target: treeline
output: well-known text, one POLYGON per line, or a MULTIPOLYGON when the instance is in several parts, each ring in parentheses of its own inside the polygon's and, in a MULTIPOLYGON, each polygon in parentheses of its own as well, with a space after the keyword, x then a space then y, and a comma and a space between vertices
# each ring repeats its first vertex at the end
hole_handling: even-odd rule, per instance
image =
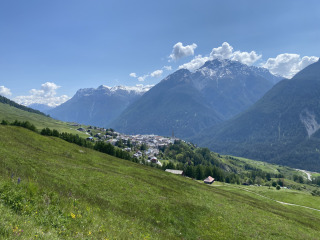
POLYGON ((230 183, 240 184, 243 183, 251 185, 252 184, 258 184, 260 185, 267 182, 273 183, 272 178, 277 178, 276 185, 284 186, 280 179, 285 177, 283 174, 276 174, 264 172, 264 171, 248 164, 244 164, 239 160, 230 156, 222 157, 228 160, 232 165, 223 164, 222 158, 219 154, 211 152, 208 148, 197 148, 191 144, 188 144, 182 141, 175 141, 174 144, 160 148, 164 158, 172 159, 178 163, 169 162, 163 164, 162 169, 172 169, 183 170, 185 175, 198 180, 202 180, 210 175, 216 179, 214 180, 230 183))
POLYGON ((174 143, 170 145, 165 147, 165 146, 160 149, 167 158, 173 159, 179 162, 180 163, 197 166, 195 165, 212 165, 219 166, 220 164, 220 156, 221 155, 212 153, 208 148, 197 148, 191 144, 188 144, 180 140, 176 140, 174 143))
MULTIPOLYGON (((59 131, 55 129, 51 130, 50 128, 45 128, 40 131, 41 135, 46 136, 51 136, 60 138, 70 143, 73 143, 83 147, 90 148, 98 151, 104 153, 108 154, 115 157, 136 162, 137 162, 137 159, 131 157, 131 155, 127 152, 119 148, 113 146, 112 144, 99 141, 94 144, 92 142, 80 137, 79 135, 64 132, 60 133, 59 131)), ((15 121, 11 123, 5 120, 1 120, 1 125, 6 125, 17 126, 25 128, 35 132, 40 133, 34 125, 27 121, 21 121, 15 120, 15 121)))
POLYGON ((171 162, 163 164, 162 169, 172 169, 183 170, 185 176, 199 180, 202 180, 209 176, 215 177, 215 180, 230 183, 235 183, 240 184, 240 179, 238 175, 234 173, 230 172, 224 171, 222 167, 221 156, 218 154, 212 152, 207 148, 197 148, 191 144, 188 144, 179 140, 166 147, 163 147, 160 149, 165 157, 173 159, 177 161, 177 165, 171 162))
POLYGON ((2 120, 1 123, 1 125, 9 125, 22 127, 30 130, 36 132, 38 132, 37 128, 32 124, 28 121, 21 121, 15 120, 15 121, 11 123, 6 120, 2 120))
POLYGON ((12 101, 9 99, 0 95, 0 103, 8 104, 9 105, 22 110, 33 113, 39 114, 44 116, 48 116, 47 115, 37 110, 21 105, 16 103, 17 102, 12 101))
POLYGON ((103 153, 123 159, 133 161, 135 161, 130 155, 129 153, 119 148, 114 147, 112 144, 99 141, 94 144, 92 142, 80 137, 76 133, 76 135, 69 133, 65 133, 67 132, 60 133, 56 130, 54 129, 52 130, 48 128, 45 128, 40 131, 41 135, 58 137, 70 143, 73 143, 84 147, 93 149, 103 153))

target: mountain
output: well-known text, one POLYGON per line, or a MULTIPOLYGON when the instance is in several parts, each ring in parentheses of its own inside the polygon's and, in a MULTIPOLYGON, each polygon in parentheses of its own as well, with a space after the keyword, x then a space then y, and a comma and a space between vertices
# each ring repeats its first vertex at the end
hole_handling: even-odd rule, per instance
POLYGON ((231 154, 279 164, 286 165, 298 168, 319 171, 320 169, 320 130, 320 63, 319 61, 307 67, 296 75, 290 80, 283 80, 277 84, 269 91, 255 104, 250 109, 228 121, 218 126, 206 129, 198 136, 192 140, 203 146, 207 146, 216 151, 225 154, 231 154))
POLYGON ((44 113, 46 113, 50 110, 54 108, 55 107, 51 107, 45 104, 42 104, 35 103, 31 104, 27 107, 29 107, 36 110, 40 111, 44 113))
POLYGON ((161 135, 168 136, 174 132, 175 135, 181 138, 191 137, 206 127, 215 125, 233 116, 249 107, 259 99, 266 92, 273 86, 274 82, 280 81, 280 78, 273 75, 267 70, 255 67, 251 67, 235 61, 215 59, 207 62, 200 68, 193 73, 185 69, 180 69, 163 80, 126 109, 111 125, 118 131, 131 134, 144 133, 153 133, 161 135))
POLYGON ((53 109, 48 111, 48 114, 53 117, 62 121, 75 122, 103 127, 108 127, 108 124, 113 120, 129 105, 140 97, 152 87, 150 86, 140 86, 132 87, 124 86, 110 87, 102 85, 96 89, 92 88, 80 89, 70 100, 53 109))
POLYGON ((171 135, 173 131, 177 136, 188 135, 192 135, 206 126, 221 122, 223 118, 206 104, 205 98, 201 94, 192 84, 192 75, 188 70, 182 69, 172 74, 158 84, 125 110, 111 125, 120 132, 131 134, 135 134, 139 133, 143 134, 152 133, 167 136, 171 135))

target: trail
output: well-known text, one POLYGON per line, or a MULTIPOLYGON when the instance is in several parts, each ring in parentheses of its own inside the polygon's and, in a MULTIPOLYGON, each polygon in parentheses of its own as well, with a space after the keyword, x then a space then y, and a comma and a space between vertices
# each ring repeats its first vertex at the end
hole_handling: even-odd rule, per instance
MULTIPOLYGON (((279 201, 275 199, 268 197, 265 196, 258 193, 252 191, 246 188, 240 187, 235 187, 229 184, 227 185, 230 187, 231 187, 244 190, 245 191, 249 192, 256 195, 269 200, 272 201, 276 202, 280 204, 292 206, 300 207, 320 212, 320 209, 317 209, 301 205, 295 204, 279 201)), ((224 185, 216 185, 217 187, 221 187, 224 185)), ((215 187, 215 185, 214 185, 211 186, 215 187)))
POLYGON ((311 176, 312 175, 308 172, 304 170, 298 169, 295 170, 300 171, 306 174, 307 175, 307 179, 310 181, 312 181, 311 176))

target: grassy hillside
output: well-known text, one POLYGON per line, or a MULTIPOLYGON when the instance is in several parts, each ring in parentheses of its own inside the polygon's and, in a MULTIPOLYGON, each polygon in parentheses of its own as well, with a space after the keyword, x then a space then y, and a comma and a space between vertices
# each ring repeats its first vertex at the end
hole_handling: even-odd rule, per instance
POLYGON ((15 120, 24 121, 28 121, 35 125, 39 130, 40 130, 47 127, 58 130, 60 132, 67 132, 75 134, 78 134, 84 137, 86 136, 86 135, 80 132, 76 131, 77 127, 72 126, 68 123, 56 120, 41 114, 25 111, 9 105, 10 104, 6 104, 0 103, 0 121, 2 120, 6 120, 10 122, 12 122, 15 120))
MULTIPOLYGON (((157 169, 119 159, 88 149, 71 144, 57 138, 45 137, 25 129, 17 127, 0 125, 0 212, 1 216, 0 229, 0 239, 15 239, 19 237, 26 239, 40 238, 47 239, 180 239, 318 239, 320 229, 320 212, 281 204, 240 189, 237 185, 209 186, 187 178, 172 175, 157 169)), ((308 195, 308 205, 319 206, 320 198, 308 195)), ((272 189, 259 188, 259 190, 276 198, 280 195, 272 189)), ((287 190, 289 194, 293 193, 300 197, 303 193, 287 190)), ((290 197, 293 202, 296 197, 290 197)))

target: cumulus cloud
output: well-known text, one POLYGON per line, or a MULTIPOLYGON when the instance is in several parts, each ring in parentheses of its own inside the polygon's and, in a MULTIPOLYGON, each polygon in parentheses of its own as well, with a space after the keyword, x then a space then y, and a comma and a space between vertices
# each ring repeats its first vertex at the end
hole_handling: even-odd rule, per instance
POLYGON ((165 66, 162 68, 168 71, 172 70, 172 67, 170 66, 165 66))
POLYGON ((243 52, 237 51, 233 53, 232 56, 231 60, 238 61, 242 63, 247 65, 251 65, 261 58, 262 56, 263 55, 259 55, 254 51, 249 52, 251 53, 245 52, 243 52))
POLYGON ((194 43, 190 45, 183 46, 183 45, 180 41, 173 46, 173 48, 172 52, 169 57, 171 60, 175 60, 175 61, 181 58, 188 56, 194 55, 194 51, 196 47, 197 49, 197 44, 194 43))
POLYGON ((238 61, 244 64, 251 65, 253 64, 263 56, 259 55, 254 51, 249 52, 233 51, 233 48, 229 43, 225 42, 222 45, 216 48, 213 48, 209 56, 205 56, 203 57, 200 55, 197 56, 189 62, 179 66, 179 69, 184 68, 193 71, 199 68, 200 67, 207 61, 215 59, 229 59, 234 61, 238 61))
POLYGON ((133 72, 129 74, 130 77, 137 78, 137 77, 136 73, 133 72))
POLYGON ((47 82, 41 85, 41 89, 32 89, 29 91, 31 95, 25 96, 18 96, 14 99, 17 103, 28 106, 34 103, 43 104, 47 105, 51 107, 55 107, 61 104, 70 99, 71 98, 66 95, 56 96, 57 95, 56 90, 61 87, 52 82, 47 82))
POLYGON ((179 66, 179 69, 188 69, 189 71, 193 71, 199 68, 207 61, 212 60, 212 58, 208 57, 203 57, 200 55, 197 56, 189 62, 179 66))
POLYGON ((138 81, 142 82, 143 81, 150 75, 144 75, 139 77, 138 76, 138 81))
POLYGON ((214 48, 212 50, 210 54, 210 57, 213 59, 228 59, 232 57, 233 51, 233 47, 226 42, 224 42, 220 47, 214 48))
POLYGON ((156 70, 149 75, 152 77, 160 77, 162 75, 163 71, 164 70, 156 70))
POLYGON ((319 58, 314 56, 306 56, 302 57, 298 54, 297 54, 283 53, 285 54, 280 54, 274 58, 270 58, 263 64, 260 66, 267 68, 273 74, 282 76, 287 78, 291 78, 297 73, 307 66, 319 60, 319 58))
POLYGON ((5 96, 7 97, 12 95, 12 94, 10 89, 5 87, 6 86, 0 86, 0 95, 5 96))

